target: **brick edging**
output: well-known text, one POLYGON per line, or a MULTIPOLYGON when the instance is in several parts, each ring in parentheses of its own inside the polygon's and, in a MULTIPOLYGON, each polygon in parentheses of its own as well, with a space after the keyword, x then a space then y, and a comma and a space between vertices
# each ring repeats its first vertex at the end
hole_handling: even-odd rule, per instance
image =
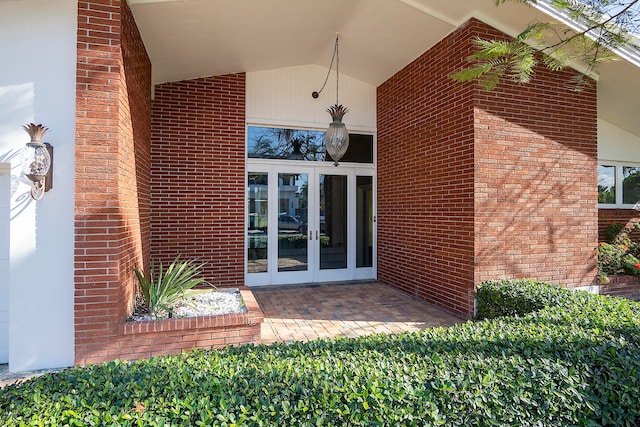
POLYGON ((130 335, 163 332, 217 328, 259 324, 263 322, 264 316, 256 300, 251 291, 247 286, 238 288, 240 292, 247 310, 246 312, 225 314, 166 319, 156 321, 152 320, 147 321, 125 322, 121 323, 118 328, 119 335, 130 335))
POLYGON ((599 286, 599 293, 605 295, 628 298, 633 300, 640 301, 640 277, 636 277, 627 275, 615 275, 609 277, 609 283, 601 283, 599 286))

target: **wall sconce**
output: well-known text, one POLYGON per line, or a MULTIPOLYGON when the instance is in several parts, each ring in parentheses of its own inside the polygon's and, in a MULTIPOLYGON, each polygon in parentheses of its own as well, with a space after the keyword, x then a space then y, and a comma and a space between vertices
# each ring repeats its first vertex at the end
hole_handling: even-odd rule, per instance
POLYGON ((335 42, 333 55, 331 61, 328 73, 322 88, 319 91, 311 93, 313 98, 318 98, 325 86, 335 58, 336 66, 336 104, 325 110, 331 115, 332 120, 325 134, 324 141, 325 149, 334 161, 334 165, 337 166, 339 161, 347 151, 349 143, 349 134, 345 125, 342 121, 343 116, 348 112, 349 109, 339 104, 339 36, 337 33, 335 42))
POLYGON ((31 189, 31 197, 35 200, 40 200, 43 196, 45 192, 49 191, 52 187, 53 155, 53 148, 50 144, 41 142, 43 137, 49 129, 41 124, 30 123, 30 124, 22 126, 31 138, 30 142, 26 144, 21 157, 21 163, 24 175, 33 182, 31 189))

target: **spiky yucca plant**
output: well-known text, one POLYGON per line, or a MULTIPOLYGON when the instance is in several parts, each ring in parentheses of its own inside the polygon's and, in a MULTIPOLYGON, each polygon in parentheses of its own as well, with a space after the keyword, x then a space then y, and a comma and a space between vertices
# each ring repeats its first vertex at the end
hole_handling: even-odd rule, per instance
POLYGON ((206 263, 197 264, 194 260, 180 261, 178 256, 165 271, 162 262, 157 273, 153 261, 148 275, 134 267, 133 269, 139 282, 141 295, 151 315, 156 319, 162 317, 166 314, 170 314, 174 306, 181 300, 201 293, 210 292, 212 289, 192 289, 202 283, 214 287, 203 278, 198 277, 206 263))

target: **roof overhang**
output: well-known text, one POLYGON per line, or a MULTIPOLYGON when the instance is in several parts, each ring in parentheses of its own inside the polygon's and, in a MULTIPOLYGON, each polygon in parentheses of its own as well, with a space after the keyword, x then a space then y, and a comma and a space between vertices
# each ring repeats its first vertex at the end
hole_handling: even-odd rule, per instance
MULTIPOLYGON (((551 11, 510 1, 497 8, 491 0, 203 0, 128 0, 153 65, 153 82, 157 83, 238 72, 248 72, 311 64, 329 67, 336 32, 340 34, 340 72, 375 86, 379 85, 472 17, 477 18, 510 35, 517 35, 533 20, 549 20, 551 11)), ((635 113, 640 95, 640 68, 634 58, 621 55, 623 60, 601 66, 599 81, 600 90, 599 113, 602 119, 640 136, 640 121, 635 113)))

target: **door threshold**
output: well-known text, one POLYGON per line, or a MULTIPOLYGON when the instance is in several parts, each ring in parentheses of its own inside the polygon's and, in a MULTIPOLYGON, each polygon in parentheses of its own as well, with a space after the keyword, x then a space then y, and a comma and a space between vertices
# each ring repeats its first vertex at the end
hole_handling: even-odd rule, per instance
POLYGON ((356 280, 343 280, 339 281, 319 282, 294 283, 290 284, 264 285, 253 285, 249 286, 250 289, 254 289, 258 290, 263 289, 277 289, 298 288, 302 288, 306 287, 308 288, 327 287, 334 286, 355 285, 367 283, 377 283, 377 279, 360 279, 356 280))

